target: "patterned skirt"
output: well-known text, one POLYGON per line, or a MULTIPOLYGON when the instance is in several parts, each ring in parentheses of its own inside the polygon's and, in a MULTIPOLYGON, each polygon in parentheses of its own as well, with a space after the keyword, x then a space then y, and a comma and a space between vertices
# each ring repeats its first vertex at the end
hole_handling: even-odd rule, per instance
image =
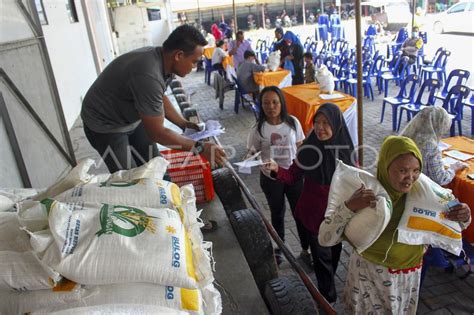
POLYGON ((416 314, 417 306, 419 295, 419 288, 421 273, 421 265, 411 268, 396 270, 375 264, 366 260, 354 251, 350 258, 347 277, 343 294, 343 299, 346 314, 416 314))

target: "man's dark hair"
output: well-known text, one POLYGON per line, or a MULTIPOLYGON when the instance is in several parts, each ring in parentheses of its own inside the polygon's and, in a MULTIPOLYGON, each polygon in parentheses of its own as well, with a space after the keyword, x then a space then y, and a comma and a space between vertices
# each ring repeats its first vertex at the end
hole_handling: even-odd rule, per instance
POLYGON ((176 28, 168 37, 163 44, 163 49, 167 52, 171 52, 175 50, 182 50, 185 55, 191 55, 194 51, 198 45, 203 46, 207 45, 207 42, 203 35, 199 31, 199 30, 192 26, 187 24, 185 24, 176 28))
POLYGON ((254 52, 250 50, 246 50, 244 53, 244 59, 246 59, 250 57, 255 57, 255 53, 254 52))
POLYGON ((305 57, 303 58, 313 59, 313 54, 310 52, 305 52, 303 56, 305 57))
POLYGON ((244 32, 241 30, 240 30, 236 32, 236 39, 237 37, 237 36, 242 35, 244 35, 244 32))
POLYGON ((224 45, 225 42, 223 40, 219 40, 218 42, 217 40, 216 47, 220 47, 224 45))

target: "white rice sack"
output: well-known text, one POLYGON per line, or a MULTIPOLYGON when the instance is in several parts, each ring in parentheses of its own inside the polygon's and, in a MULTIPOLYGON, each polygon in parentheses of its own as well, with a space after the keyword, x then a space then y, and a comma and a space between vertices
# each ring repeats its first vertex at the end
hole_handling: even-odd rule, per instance
POLYGON ((106 204, 80 203, 75 204, 52 201, 49 206, 49 226, 55 241, 40 257, 42 261, 66 278, 81 284, 92 285, 139 282, 169 285, 186 288, 194 288, 212 282, 212 278, 201 279, 196 276, 193 260, 193 256, 199 257, 206 254, 198 253, 203 247, 191 245, 179 214, 173 209, 154 209, 143 207, 117 206, 106 204))
POLYGON ((17 214, 13 212, 0 212, 0 251, 11 251, 22 252, 31 250, 30 240, 28 235, 25 231, 21 230, 21 226, 17 214))
POLYGON ((270 71, 276 71, 279 67, 280 65, 281 53, 278 49, 277 51, 271 52, 268 57, 267 61, 268 69, 270 69, 270 71))
POLYGON ((26 252, 4 251, 0 251, 0 290, 13 290, 17 291, 38 290, 51 288, 54 286, 55 280, 50 278, 47 272, 40 263, 34 253, 30 251, 26 252))
POLYGON ((1 194, 0 195, 0 212, 9 211, 12 209, 15 204, 15 202, 13 202, 13 200, 8 197, 1 194))
POLYGON ((331 183, 326 212, 333 211, 352 196, 352 194, 364 184, 366 189, 372 189, 377 199, 375 208, 368 207, 357 211, 345 227, 344 234, 349 241, 356 249, 360 253, 372 245, 379 237, 387 225, 390 219, 392 211, 392 205, 388 194, 383 187, 378 181, 376 177, 365 171, 351 166, 345 165, 342 161, 338 160, 335 172, 331 183))
POLYGON ((55 312, 48 312, 32 313, 35 314, 62 315, 88 315, 92 314, 109 315, 150 315, 154 314, 167 315, 185 315, 189 313, 158 306, 148 305, 124 304, 108 304, 106 305, 93 306, 85 307, 81 307, 55 312))
POLYGON ((72 283, 66 288, 60 288, 50 289, 21 292, 9 291, 0 291, 0 314, 25 314, 33 312, 33 311, 53 307, 65 306, 71 303, 80 302, 81 298, 85 296, 85 290, 79 285, 72 283))
MULTIPOLYGON (((47 205, 42 202, 28 200, 18 204, 18 218, 20 225, 30 232, 35 232, 44 230, 48 228, 48 209, 47 205)), ((46 203, 51 199, 45 199, 46 203)))
POLYGON ((407 194, 405 210, 398 226, 398 242, 413 245, 430 244, 435 247, 439 247, 455 255, 459 255, 462 248, 462 229, 459 223, 454 221, 448 220, 445 216, 448 211, 447 203, 455 198, 450 189, 444 189, 422 173, 415 183, 411 191, 407 194))
POLYGON ((160 307, 165 307, 171 310, 187 312, 185 314, 219 314, 223 311, 219 293, 212 284, 200 290, 196 289, 185 289, 169 286, 161 286, 144 283, 133 283, 131 284, 118 284, 98 286, 84 286, 76 285, 62 291, 44 290, 25 292, 0 292, 0 313, 11 314, 29 313, 40 314, 48 314, 61 311, 75 311, 83 307, 93 307, 98 306, 107 307, 111 305, 123 304, 139 306, 146 305, 160 307), (203 300, 204 295, 208 300, 203 300))
POLYGON ((123 170, 110 174, 93 175, 89 173, 90 168, 96 163, 91 159, 86 159, 79 162, 77 166, 72 169, 65 177, 47 189, 44 193, 38 194, 34 199, 38 201, 45 199, 54 197, 76 186, 86 184, 84 183, 112 182, 121 182, 132 181, 144 178, 157 179, 162 179, 167 169, 169 162, 161 157, 156 157, 139 167, 128 170, 123 170))
POLYGON ((103 203, 119 205, 127 205, 152 208, 175 208, 181 206, 180 188, 174 183, 162 180, 145 178, 141 179, 123 182, 107 182, 88 184, 77 186, 55 197, 54 199, 63 202, 76 202, 103 203))

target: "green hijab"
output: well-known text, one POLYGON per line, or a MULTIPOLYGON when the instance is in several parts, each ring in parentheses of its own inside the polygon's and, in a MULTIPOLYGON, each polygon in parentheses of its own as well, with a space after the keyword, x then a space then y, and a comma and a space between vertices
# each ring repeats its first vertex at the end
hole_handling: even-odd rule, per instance
POLYGON ((422 167, 422 156, 417 146, 413 140, 409 138, 401 136, 389 136, 384 140, 379 153, 379 159, 377 167, 377 178, 388 193, 394 206, 404 194, 395 190, 390 184, 388 170, 391 163, 399 156, 408 153, 412 153, 420 162, 420 167, 422 167))

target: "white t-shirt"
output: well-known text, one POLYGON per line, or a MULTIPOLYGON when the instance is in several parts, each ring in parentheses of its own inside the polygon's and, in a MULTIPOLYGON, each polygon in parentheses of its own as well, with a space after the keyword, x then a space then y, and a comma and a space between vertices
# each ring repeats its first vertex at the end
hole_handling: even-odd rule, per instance
POLYGON ((216 47, 214 51, 212 56, 211 63, 212 65, 220 63, 222 63, 223 58, 226 56, 227 56, 227 54, 222 48, 218 47, 216 47))
MULTIPOLYGON (((294 120, 295 124, 296 130, 292 129, 287 123, 283 123, 276 125, 272 125, 266 122, 263 123, 261 131, 262 135, 261 136, 257 129, 257 125, 254 126, 249 134, 247 144, 247 149, 251 149, 256 152, 261 151, 261 157, 262 161, 273 159, 281 167, 288 169, 296 157, 297 148, 296 143, 303 141, 305 137, 300 123, 296 117, 290 116, 294 120)), ((270 174, 262 167, 261 169, 264 174, 270 177, 270 174)))

